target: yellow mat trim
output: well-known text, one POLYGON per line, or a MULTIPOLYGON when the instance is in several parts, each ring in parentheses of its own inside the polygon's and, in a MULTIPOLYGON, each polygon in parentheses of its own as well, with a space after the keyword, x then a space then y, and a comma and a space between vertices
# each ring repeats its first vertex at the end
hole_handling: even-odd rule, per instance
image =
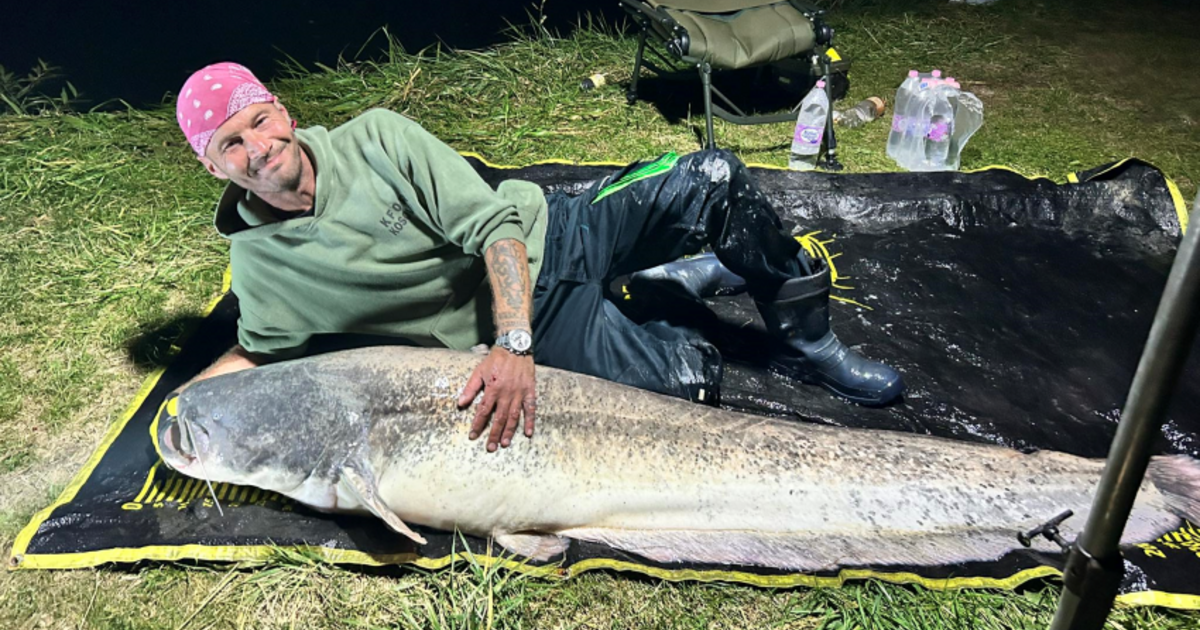
POLYGON ((80 489, 84 485, 111 445, 117 438, 153 389, 166 369, 161 367, 148 377, 118 422, 112 424, 102 439, 99 445, 76 476, 53 503, 36 514, 30 522, 18 535, 15 540, 8 565, 8 569, 31 568, 26 562, 30 556, 26 556, 25 552, 35 533, 54 510, 72 501, 80 489))
POLYGON ((490 168, 505 170, 514 170, 536 165, 551 164, 574 166, 611 166, 620 167, 625 166, 629 163, 621 162, 608 162, 578 161, 559 159, 550 159, 537 161, 522 165, 504 165, 492 163, 482 155, 476 152, 468 151, 459 151, 459 154, 465 157, 475 158, 490 168))
MULTIPOLYGON (((1046 175, 1039 174, 1035 175, 1028 175, 1006 165, 991 165, 980 168, 957 171, 963 173, 976 173, 995 170, 1011 172, 1031 181, 1040 179, 1054 182, 1053 178, 1046 175)), ((1070 174, 1067 175, 1069 179, 1070 174)))
MULTIPOLYGON (((409 553, 382 555, 373 555, 357 551, 312 547, 303 548, 328 563, 373 566, 413 565, 428 570, 442 570, 455 562, 471 560, 487 567, 499 567, 533 577, 566 579, 592 570, 609 570, 631 572, 669 581, 731 582, 769 588, 805 587, 818 588, 838 588, 849 582, 873 579, 893 584, 914 585, 941 591, 986 588, 1012 590, 1031 580, 1061 577, 1061 572, 1053 567, 1037 567, 1019 572, 1006 578, 972 577, 933 579, 906 572, 893 573, 869 570, 844 570, 835 576, 789 575, 764 575, 735 571, 679 569, 665 569, 611 559, 588 559, 566 568, 555 565, 533 566, 510 558, 461 552, 439 558, 428 558, 409 553)), ((267 563, 279 550, 269 546, 220 546, 184 545, 110 549, 101 551, 67 554, 26 556, 20 567, 24 569, 71 569, 88 568, 107 563, 131 563, 141 561, 219 561, 249 563, 267 563)), ((1117 603, 1127 606, 1156 606, 1200 611, 1200 596, 1151 591, 1118 595, 1117 603)))
MULTIPOLYGON (((18 534, 14 542, 7 568, 12 569, 26 568, 30 557, 25 553, 33 537, 41 526, 54 510, 72 501, 91 475, 111 446, 154 388, 166 370, 165 366, 151 373, 145 380, 131 402, 117 421, 112 424, 102 438, 99 444, 82 468, 53 503, 37 513, 26 526, 18 534)), ((203 317, 208 317, 229 290, 231 283, 231 271, 228 266, 223 274, 221 294, 212 300, 203 311, 203 317)))
MULTIPOLYGON (((679 569, 666 569, 611 559, 586 559, 568 567, 553 565, 533 566, 509 557, 462 552, 437 558, 422 557, 412 553, 375 555, 358 551, 312 547, 303 548, 328 563, 370 566, 413 565, 424 569, 439 570, 468 558, 488 567, 499 567, 535 577, 566 579, 588 571, 609 570, 632 572, 669 581, 731 582, 763 587, 839 587, 850 581, 873 579, 895 584, 917 584, 932 590, 952 590, 972 588, 991 588, 1011 590, 1033 579, 1060 577, 1062 572, 1052 567, 1035 567, 1004 578, 969 577, 938 579, 928 578, 907 572, 889 572, 870 570, 844 570, 835 576, 817 576, 801 574, 764 575, 740 571, 679 569)), ((251 563, 266 563, 279 551, 277 546, 223 546, 183 545, 111 549, 93 552, 49 555, 28 555, 22 562, 22 569, 73 569, 93 567, 105 563, 130 563, 147 560, 160 561, 194 560, 251 563)))
POLYGON ((1120 595, 1116 597, 1117 604, 1127 606, 1154 606, 1185 610, 1200 610, 1200 596, 1170 593, 1158 591, 1145 591, 1120 595))
POLYGON ((1190 212, 1187 207, 1186 202, 1179 188, 1171 179, 1167 178, 1167 184, 1174 203, 1181 230, 1181 233, 1185 233, 1189 222, 1190 212))

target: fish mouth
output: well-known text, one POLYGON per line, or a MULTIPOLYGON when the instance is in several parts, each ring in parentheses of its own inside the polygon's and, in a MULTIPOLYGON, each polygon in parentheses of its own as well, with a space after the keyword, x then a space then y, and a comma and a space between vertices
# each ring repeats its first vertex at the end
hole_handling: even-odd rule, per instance
POLYGON ((160 440, 163 459, 170 466, 178 470, 188 466, 197 458, 191 450, 192 442, 188 433, 177 421, 172 421, 161 431, 160 440))

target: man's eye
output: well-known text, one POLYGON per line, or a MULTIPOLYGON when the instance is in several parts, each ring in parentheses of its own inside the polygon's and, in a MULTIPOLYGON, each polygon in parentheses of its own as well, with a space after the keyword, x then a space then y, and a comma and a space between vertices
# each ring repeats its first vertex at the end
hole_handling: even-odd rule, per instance
POLYGON ((260 118, 256 123, 256 127, 260 127, 266 120, 265 116, 264 118, 260 118))

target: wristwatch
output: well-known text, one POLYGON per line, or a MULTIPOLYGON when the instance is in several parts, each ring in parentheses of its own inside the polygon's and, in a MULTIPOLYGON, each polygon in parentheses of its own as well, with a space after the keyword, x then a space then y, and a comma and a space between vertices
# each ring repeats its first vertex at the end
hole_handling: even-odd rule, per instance
POLYGON ((500 347, 515 355, 522 356, 531 354, 532 338, 531 334, 527 331, 519 329, 514 329, 503 334, 498 337, 495 345, 500 347))

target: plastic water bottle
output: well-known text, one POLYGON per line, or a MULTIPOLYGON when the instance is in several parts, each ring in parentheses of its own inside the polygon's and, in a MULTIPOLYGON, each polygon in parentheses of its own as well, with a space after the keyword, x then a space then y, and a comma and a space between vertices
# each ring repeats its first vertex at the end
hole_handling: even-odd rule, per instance
POLYGON ((942 73, 938 68, 926 73, 914 69, 909 71, 908 76, 898 89, 895 101, 893 120, 886 153, 901 165, 913 161, 911 154, 919 143, 915 138, 924 135, 924 122, 918 118, 920 109, 917 103, 922 91, 933 83, 941 80, 942 73))
POLYGON ((904 123, 898 138, 893 157, 897 164, 907 170, 915 170, 924 159, 924 145, 929 126, 929 110, 931 106, 932 87, 939 79, 922 75, 914 86, 904 109, 901 113, 904 123))
POLYGON ((928 130, 925 135, 923 151, 923 161, 914 170, 946 170, 949 155, 954 122, 952 99, 957 99, 958 90, 949 82, 943 82, 932 87, 929 91, 927 106, 923 113, 928 113, 928 130))
POLYGON ((853 107, 843 111, 835 110, 833 114, 834 124, 848 128, 855 128, 875 119, 882 114, 886 106, 883 100, 877 97, 871 97, 858 103, 853 107))
POLYGON ((815 87, 806 95, 801 104, 790 152, 789 169, 806 171, 815 169, 823 140, 828 117, 829 103, 825 90, 825 82, 822 80, 817 82, 815 87))
POLYGON ((954 127, 951 135, 949 155, 947 161, 947 168, 957 170, 960 166, 962 150, 971 136, 983 125, 983 104, 973 93, 960 91, 956 96, 954 107, 954 127))
POLYGON ((904 131, 891 155, 901 167, 911 171, 930 171, 957 170, 960 164, 962 148, 970 137, 981 127, 983 119, 982 104, 972 93, 961 91, 961 85, 952 77, 942 79, 936 71, 925 77, 919 77, 914 92, 908 95, 905 109, 902 113, 906 120, 904 131))
POLYGON ((912 96, 916 90, 916 85, 919 80, 919 71, 915 70, 910 70, 907 77, 898 89, 894 102, 892 128, 889 134, 887 149, 887 155, 898 161, 899 150, 908 122, 906 112, 912 96))

